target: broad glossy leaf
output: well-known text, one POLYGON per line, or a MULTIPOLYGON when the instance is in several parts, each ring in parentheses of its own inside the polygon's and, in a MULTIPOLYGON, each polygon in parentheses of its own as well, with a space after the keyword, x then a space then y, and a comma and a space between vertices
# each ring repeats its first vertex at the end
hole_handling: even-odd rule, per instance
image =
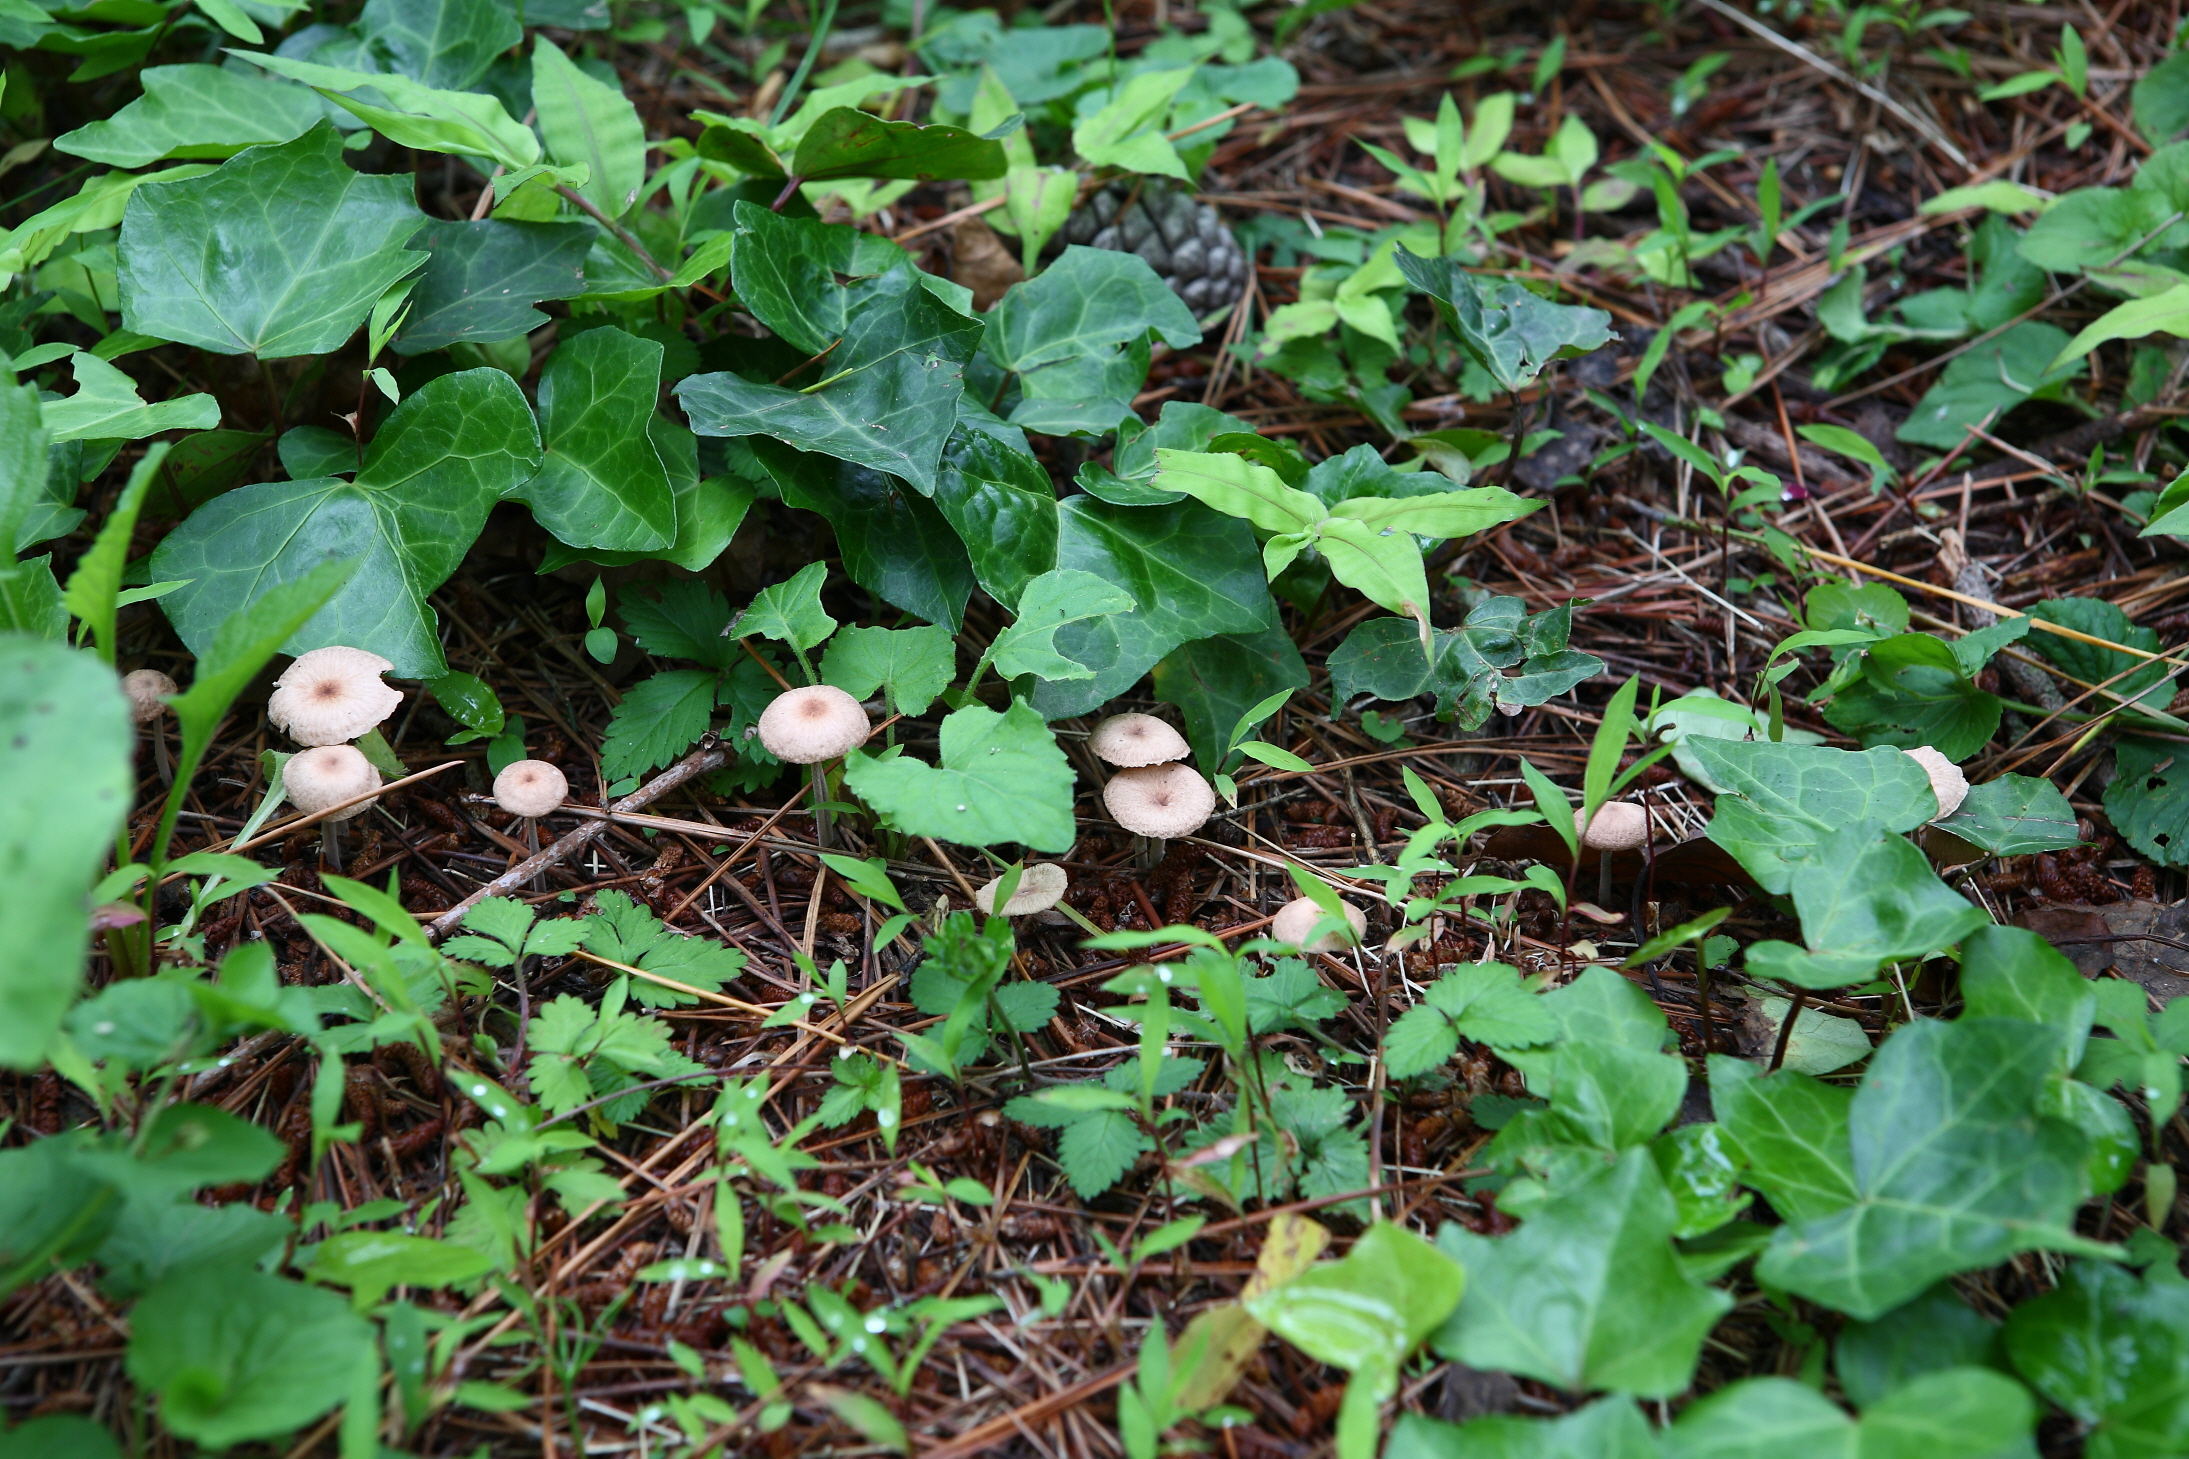
POLYGON ((605 215, 614 219, 629 211, 645 181, 646 133, 633 105, 620 90, 579 69, 553 44, 536 34, 532 60, 532 96, 548 155, 560 165, 585 167, 589 176, 579 191, 605 215))
POLYGON ((2189 1447, 2189 1287, 2163 1277, 2145 1280, 2110 1264, 2078 1262, 2069 1269, 2056 1289, 2015 1307, 2005 1329, 2005 1346, 2017 1373, 2082 1423, 2092 1427, 2085 1451, 2095 1459, 2160 1459, 2189 1447))
POLYGON ((2020 1459, 2033 1452, 2031 1438, 2037 1414, 2027 1392, 2005 1376, 1982 1368, 1959 1367, 1926 1374, 1871 1407, 1858 1424, 1814 1388, 1787 1378, 1753 1378, 1731 1385, 1689 1406, 1660 1441, 1665 1459, 1889 1459, 2020 1459))
MULTIPOLYGON (((2165 665, 2136 655, 2068 639, 2052 633, 2039 632, 2030 635, 2030 646, 2065 672, 2089 684, 2107 684, 2107 693, 2163 711, 2173 692, 2165 665)), ((2097 599, 2067 597, 2034 603, 2030 611, 2034 618, 2155 654, 2160 648, 2159 634, 2151 628, 2134 624, 2116 604, 2097 599)))
POLYGON ((1057 569, 1030 580, 1020 596, 1013 622, 998 634, 989 649, 996 670, 1007 679, 1031 674, 1045 680, 1091 678, 1094 671, 1056 652, 1055 635, 1068 624, 1132 611, 1136 605, 1129 593, 1094 575, 1073 569, 1057 569))
POLYGON ((229 355, 251 353, 265 359, 332 352, 348 341, 387 287, 425 261, 404 245, 423 223, 407 178, 358 174, 341 161, 341 136, 323 124, 286 145, 248 148, 205 177, 141 188, 130 197, 117 249, 125 329, 229 355))
POLYGON ((1197 343, 1202 335, 1193 315, 1146 262, 1132 253, 1072 246, 1033 279, 1014 285, 989 313, 981 349, 999 370, 1015 374, 1028 405, 1100 401, 1109 418, 1097 429, 1106 429, 1127 411, 1145 373, 1144 343, 1151 334, 1178 349, 1197 343))
POLYGON ((1608 313, 1594 308, 1551 303, 1516 283, 1469 274, 1450 258, 1422 259, 1401 246, 1392 257, 1409 284, 1436 300, 1470 356, 1508 392, 1529 384, 1553 360, 1586 354, 1613 339, 1608 313))
POLYGON ((1998 1346, 1999 1329, 1960 1299, 1950 1284, 1941 1284, 1873 1323, 1847 1323, 1834 1344, 1834 1368, 1849 1399, 1863 1409, 1876 1404, 1914 1378, 1946 1368, 1990 1365, 1998 1346))
POLYGON ((2189 762, 2179 759, 2180 745, 2123 735, 2115 744, 2116 772, 2104 791, 2103 803, 2113 824, 2133 848, 2165 866, 2189 865, 2189 762))
POLYGON ((822 680, 863 700, 885 687, 891 712, 914 716, 924 713, 956 675, 955 639, 951 630, 938 625, 908 628, 852 627, 839 630, 830 642, 822 664, 822 680))
POLYGON ((55 150, 129 170, 172 158, 225 158, 248 146, 291 141, 322 120, 321 106, 309 91, 290 82, 268 78, 246 68, 205 65, 150 66, 139 73, 144 92, 109 118, 89 123, 54 140, 55 150))
POLYGON ((9 930, 10 955, 0 967, 0 1065, 23 1070, 36 1066, 80 985, 89 932, 84 896, 113 848, 113 835, 131 800, 134 733, 114 672, 89 654, 19 634, 0 635, 0 743, 10 747, 0 759, 0 914, 9 930))
POLYGON ((2080 377, 2085 366, 2079 360, 2052 367, 2069 342, 2066 332, 2055 325, 2034 321, 2019 324, 1951 361, 1895 434, 1898 441, 1950 450, 1967 438, 1967 428, 1976 424, 1995 431, 1997 418, 2035 395, 2054 395, 2067 381, 2080 377))
POLYGON ((1398 1417, 1382 1459, 1660 1459, 1656 1440, 1635 1402, 1626 1399, 1608 1398, 1553 1420, 1494 1414, 1456 1425, 1407 1411, 1398 1417))
MULTIPOLYGON (((69 503, 54 503, 47 489, 55 474, 49 448, 50 435, 43 421, 38 388, 34 383, 0 386, 0 562, 11 561, 15 554, 51 533, 42 533, 42 525, 56 506, 65 509, 69 503)), ((76 485, 70 472, 69 488, 76 485)))
POLYGON ((2008 774, 1974 785, 1954 813, 1935 822, 1937 827, 1992 855, 2007 856, 2062 849, 2078 844, 2080 835, 2074 810, 2052 782, 2036 777, 2008 774))
POLYGON ((1566 648, 1571 616, 1569 607, 1528 615, 1523 599, 1494 596, 1477 605, 1460 628, 1432 632, 1429 655, 1423 653, 1418 622, 1408 618, 1375 618, 1355 629, 1329 660, 1334 685, 1342 698, 1364 691, 1395 702, 1434 692, 1440 717, 1455 717, 1464 730, 1481 726, 1496 706, 1512 713, 1544 701, 1603 671, 1601 659, 1566 648), (1517 676, 1501 672, 1518 667, 1517 676))
MULTIPOLYGON (((903 248, 850 226, 776 213, 741 199, 731 209, 738 244, 732 253, 731 276, 740 302, 785 341, 806 354, 821 354, 845 338, 850 316, 883 286, 878 279, 909 259, 903 248)), ((808 368, 812 375, 793 377, 805 385, 843 368, 832 352, 830 359, 808 368)))
POLYGON ((775 482, 786 505, 820 513, 833 525, 846 572, 859 584, 896 607, 956 630, 975 582, 965 545, 933 503, 888 472, 815 452, 800 451, 763 437, 752 441, 753 452, 775 482))
POLYGON ((1167 175, 1186 181, 1189 176, 1176 149, 1162 129, 1174 98, 1194 74, 1193 66, 1143 72, 1105 96, 1102 106, 1073 126, 1073 148, 1092 166, 1114 166, 1132 172, 1167 175))
POLYGON ((1806 941, 1810 948, 1881 961, 1915 957, 1947 947, 1978 929, 1992 925, 1990 916, 1941 882, 1920 850, 1904 837, 1863 823, 1823 834, 1791 889, 1806 941))
POLYGON ((1849 1129, 1852 1090, 1784 1069, 1767 1075, 1745 1060, 1715 1054, 1709 1061, 1712 1107, 1719 1125, 1744 1160, 1743 1181, 1762 1192, 1780 1217, 1792 1223, 1830 1214, 1859 1200, 1849 1129))
POLYGON ((941 721, 939 766, 930 766, 904 755, 885 758, 854 750, 846 759, 845 784, 898 831, 975 847, 1014 841, 1038 851, 1060 854, 1070 849, 1077 836, 1072 814, 1073 772, 1039 714, 1022 701, 1002 713, 975 704, 953 712, 941 721))
POLYGON ((986 430, 961 423, 946 444, 938 464, 934 503, 966 546, 977 582, 1006 609, 1015 606, 1028 581, 1056 566, 1058 533, 1058 503, 1048 473, 1022 448, 986 430))
POLYGON ((1181 643, 1219 635, 1254 633, 1279 626, 1252 533, 1244 522, 1224 517, 1193 501, 1162 507, 1116 507, 1085 495, 1060 502, 1057 567, 1081 570, 1125 589, 1138 604, 1132 612, 1070 625, 1059 632, 1055 648, 1065 657, 1096 670, 1096 678, 1037 686, 1033 701, 1048 719, 1090 712, 1126 689, 1181 643))
POLYGON ((1853 752, 1812 745, 1696 738, 1686 742, 1710 779, 1725 788, 1707 834, 1740 862, 1766 891, 1784 896, 1797 872, 1807 867, 1826 832, 1867 822, 1895 832, 1911 830, 1936 814, 1937 803, 1922 767, 1898 749, 1882 748, 1853 752))
POLYGON ((1576 1393, 1602 1389, 1665 1398, 1688 1386, 1704 1335, 1732 1302, 1730 1295, 1695 1283, 1683 1272, 1671 1243, 1678 1213, 1648 1150, 1636 1148, 1587 1178, 1560 1190, 1512 1235, 1490 1241, 1449 1223, 1438 1233, 1438 1247, 1461 1263, 1469 1274, 1468 1293, 1434 1342, 1438 1352, 1474 1367, 1519 1373, 1576 1393))
POLYGON ((647 552, 617 553, 593 549, 579 550, 552 543, 543 557, 540 570, 547 573, 580 559, 604 566, 624 566, 642 560, 668 561, 691 572, 704 572, 720 556, 740 526, 758 491, 757 481, 738 474, 700 479, 695 437, 684 427, 657 415, 648 421, 648 435, 669 474, 676 507, 677 536, 668 548, 647 552))
POLYGON ((515 172, 532 167, 540 158, 539 141, 531 131, 513 120, 496 97, 474 92, 437 89, 395 74, 352 70, 262 53, 247 53, 250 60, 275 72, 303 82, 395 143, 421 150, 480 158, 515 172))
POLYGON ((798 142, 790 172, 809 181, 848 177, 931 180, 946 179, 992 179, 1004 176, 1007 164, 1002 144, 957 127, 886 120, 851 106, 833 108, 816 119, 798 142))
POLYGON ((1857 1200, 1845 1208, 1781 1228, 1758 1267, 1758 1278, 1870 1321, 1942 1278, 2034 1249, 2103 1254, 2107 1249, 2073 1233, 2070 1222, 2086 1193, 2083 1165, 2086 1139, 2079 1130, 2036 1113, 2060 1033, 2017 1021, 1965 1018, 1952 1023, 1925 1020, 1899 1028, 1874 1058, 1849 1111, 1849 1138, 1857 1200))
POLYGON ((1596 966, 1568 985, 1541 996, 1538 1003, 1556 1024, 1556 1036, 1544 1047, 1503 1049, 1503 1057, 1525 1076, 1530 1093, 1548 1101, 1548 1108, 1522 1115, 1506 1128, 1533 1124, 1555 1143, 1584 1146, 1609 1154, 1649 1140, 1674 1116, 1687 1085, 1686 1071, 1678 1058, 1664 1052, 1667 1025, 1662 1013, 1639 989, 1611 970, 1596 966))
POLYGON ((180 1436, 214 1448, 287 1434, 335 1407, 349 1394, 358 1365, 372 1362, 373 1329, 337 1296, 252 1270, 213 1266, 187 1268, 161 1281, 135 1307, 126 1366, 133 1380, 159 1395, 162 1423, 180 1436))
POLYGON ((409 310, 393 347, 398 354, 417 354, 460 341, 495 342, 526 334, 547 322, 547 316, 531 306, 537 301, 572 297, 585 291, 584 264, 596 232, 586 223, 529 223, 485 219, 473 222, 430 221, 414 242, 429 250, 429 259, 408 301, 409 310))
POLYGON ((1290 635, 1280 628, 1249 634, 1222 635, 1190 641, 1171 652, 1153 668, 1153 687, 1157 698, 1180 708, 1185 734, 1204 773, 1213 775, 1222 767, 1231 735, 1243 715, 1281 690, 1303 688, 1309 683, 1309 672, 1290 635))
POLYGON ((140 397, 136 383, 120 369, 90 353, 78 351, 70 361, 78 387, 74 395, 42 405, 43 427, 49 440, 57 444, 77 440, 132 440, 171 429, 208 430, 219 425, 220 409, 212 395, 192 394, 149 405, 140 397))
POLYGON ((1838 693, 1825 714, 1827 721, 1871 746, 1885 744, 1908 748, 1931 745, 1952 761, 1966 759, 1983 746, 1997 730, 2002 705, 1996 697, 1977 688, 1950 647, 1931 635, 1911 632, 1872 644, 1864 653, 1861 678, 1838 693))
POLYGON ((505 494, 528 504, 542 527, 573 546, 625 551, 666 548, 676 538, 676 508, 668 474, 648 435, 660 386, 663 345, 603 326, 566 337, 549 359, 538 385, 538 415, 542 449, 538 472, 505 494))
POLYGON ((511 11, 498 3, 479 3, 475 0, 367 0, 355 23, 358 33, 384 50, 398 72, 426 86, 457 91, 470 89, 485 75, 495 57, 520 43, 523 29, 511 11))
POLYGON ((730 625, 731 636, 759 636, 788 644, 801 652, 817 646, 836 630, 839 622, 825 611, 819 597, 827 576, 827 563, 814 561, 788 579, 764 589, 730 625))
POLYGON ((828 372, 804 388, 751 383, 732 373, 694 375, 675 388, 697 434, 718 436, 769 436, 800 450, 819 453, 902 477, 924 495, 934 492, 938 459, 955 423, 964 370, 982 326, 951 311, 918 282, 918 270, 902 263, 868 282, 845 325, 840 344, 815 370, 828 372))
POLYGON ((539 461, 538 433, 520 390, 501 371, 483 367, 437 378, 397 405, 372 441, 354 483, 331 478, 243 487, 215 499, 167 537, 153 555, 155 578, 192 580, 161 603, 185 643, 200 654, 222 620, 276 583, 287 582, 325 561, 352 560, 357 569, 342 590, 284 645, 292 654, 331 643, 366 648, 392 660, 400 677, 433 678, 446 671, 427 597, 456 570, 496 500, 531 474, 539 461))

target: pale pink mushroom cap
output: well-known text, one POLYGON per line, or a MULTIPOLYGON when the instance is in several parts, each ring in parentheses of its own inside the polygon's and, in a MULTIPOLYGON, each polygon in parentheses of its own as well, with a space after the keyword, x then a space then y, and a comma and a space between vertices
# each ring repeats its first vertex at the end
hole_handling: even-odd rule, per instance
POLYGON ((121 686, 131 705, 132 719, 139 724, 147 724, 157 719, 168 709, 163 697, 178 693, 178 686, 166 673, 152 669, 138 669, 122 677, 121 686))
MULTIPOLYGON (((1339 951, 1351 944, 1333 932, 1327 932, 1310 944, 1306 940, 1313 929, 1325 916, 1323 908, 1312 898, 1304 896, 1289 902, 1277 912, 1269 928, 1269 936, 1275 941, 1300 948, 1304 952, 1319 953, 1339 951)), ((1342 900, 1340 904, 1346 920, 1352 928, 1353 940, 1358 941, 1366 932, 1366 916, 1360 909, 1342 900)))
POLYGON ((362 649, 331 645, 301 654, 278 678, 268 704, 269 718, 300 744, 314 747, 340 744, 361 737, 381 724, 401 702, 401 693, 382 682, 381 675, 394 667, 390 661, 362 649))
POLYGON ((1933 747, 1923 746, 1902 751, 1925 771, 1939 806, 1937 820, 1952 815, 1960 806, 1970 790, 1969 782, 1960 768, 1933 747))
POLYGON ((1160 840, 1184 836, 1198 829, 1214 811, 1216 802, 1213 788, 1197 771, 1179 762, 1121 770, 1104 786, 1103 802, 1119 825, 1132 833, 1160 840))
MULTIPOLYGON (((290 758, 283 767, 283 786, 288 799, 306 814, 318 813, 360 794, 377 790, 383 782, 380 773, 361 752, 351 745, 327 745, 306 750, 290 758)), ((328 818, 339 822, 360 815, 374 803, 365 800, 328 818)))
MULTIPOLYGON (((1049 910, 1063 897, 1068 885, 1068 878, 1064 868, 1053 863, 1035 863, 1027 864, 1022 870, 1017 887, 1001 911, 1007 917, 1025 916, 1049 910)), ((1004 878, 998 877, 979 888, 974 895, 975 903, 983 913, 995 915, 994 900, 1004 878)))
POLYGON ((1102 760, 1112 765, 1137 768, 1180 760, 1189 755, 1190 747, 1178 731, 1160 719, 1141 713, 1126 713, 1105 718, 1096 725, 1089 737, 1089 748, 1102 760))
POLYGON ((812 764, 841 757, 866 741, 872 731, 864 709, 850 694, 833 686, 815 685, 789 690, 774 699, 760 717, 757 728, 762 745, 779 760, 795 764, 812 764))
POLYGON ((1639 849, 1647 843, 1649 836, 1649 818, 1641 806, 1625 802, 1607 802, 1599 807, 1593 820, 1583 829, 1580 810, 1574 812, 1576 830, 1582 832, 1582 845, 1593 849, 1611 851, 1639 849))
POLYGON ((497 775, 493 785, 494 798, 501 809, 516 816, 534 818, 546 815, 559 808, 567 799, 569 788, 565 774, 552 763, 527 759, 511 763, 497 775))

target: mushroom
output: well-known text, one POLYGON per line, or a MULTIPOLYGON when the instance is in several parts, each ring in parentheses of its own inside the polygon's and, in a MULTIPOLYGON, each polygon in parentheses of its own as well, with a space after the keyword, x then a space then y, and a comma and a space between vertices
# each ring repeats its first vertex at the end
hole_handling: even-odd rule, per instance
MULTIPOLYGON (((1036 862, 1024 866, 1021 870, 1017 887, 1001 909, 1001 914, 1007 918, 1025 916, 1047 911, 1056 906, 1067 890, 1068 878, 1064 868, 1056 864, 1036 862)), ((1004 878, 1000 876, 981 886, 974 894, 975 905, 985 914, 996 915, 995 899, 1004 878)))
MULTIPOLYGON (((282 768, 283 787, 288 799, 307 815, 325 812, 353 798, 378 790, 382 783, 381 774, 361 752, 351 745, 329 745, 310 748, 291 757, 282 768)), ((342 823, 361 814, 375 802, 368 799, 326 815, 321 823, 324 860, 330 871, 342 870, 342 823)))
POLYGON ((172 784, 173 772, 161 718, 167 712, 166 697, 178 693, 178 687, 173 679, 159 670, 138 668, 123 677, 121 686, 130 703, 133 721, 140 726, 150 725, 156 766, 163 784, 172 784))
POLYGON ((825 848, 830 842, 825 762, 841 757, 864 743, 872 732, 864 707, 849 693, 830 685, 812 685, 780 693, 760 716, 757 727, 761 745, 783 762, 811 766, 816 842, 825 848))
POLYGON ((1102 760, 1114 766, 1137 768, 1181 760, 1190 752, 1190 747, 1178 731, 1160 719, 1141 713, 1126 713, 1105 718, 1094 727, 1088 739, 1089 748, 1102 760))
POLYGON ((1176 762, 1122 770, 1110 779, 1103 791, 1104 804, 1118 824, 1142 839, 1140 862, 1149 867, 1162 861, 1166 840, 1191 834, 1205 822, 1215 809, 1215 794, 1209 783, 1190 766, 1176 762))
POLYGON ((1934 748, 1928 745, 1902 751, 1925 771, 1939 808, 1935 819, 1944 819, 1956 811, 1969 793, 1970 785, 1964 773, 1950 760, 1934 748))
POLYGON ((401 694, 384 683, 380 676, 394 667, 390 661, 365 650, 330 645, 301 654, 277 680, 268 704, 269 718, 299 743, 309 747, 330 746, 354 740, 376 728, 401 703, 401 694))
POLYGON ((519 818, 521 842, 530 854, 538 851, 537 820, 561 807, 568 797, 569 787, 564 773, 556 766, 545 761, 526 759, 513 762, 498 772, 493 784, 493 797, 502 810, 519 818))
POLYGON ((1312 897, 1302 896, 1287 903, 1276 913, 1269 927, 1269 935, 1275 941, 1296 947, 1307 953, 1323 953, 1340 951, 1363 937, 1366 930, 1366 914, 1350 903, 1340 901, 1340 908, 1351 929, 1351 940, 1332 930, 1309 942, 1309 935, 1326 914, 1322 906, 1312 897))
POLYGON ((1599 851, 1599 875, 1598 904, 1610 902, 1612 877, 1612 852, 1642 849, 1650 840, 1650 819, 1644 806, 1626 802, 1606 802, 1598 807, 1594 817, 1584 827, 1581 810, 1575 810, 1575 830, 1580 833, 1580 845, 1599 851))

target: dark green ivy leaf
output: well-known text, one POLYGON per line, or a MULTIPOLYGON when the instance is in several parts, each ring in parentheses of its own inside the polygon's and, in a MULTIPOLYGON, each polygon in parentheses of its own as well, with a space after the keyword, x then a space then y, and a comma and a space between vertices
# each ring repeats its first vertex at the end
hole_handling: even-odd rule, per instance
POLYGON ((571 546, 619 551, 652 550, 668 546, 677 534, 676 506, 668 474, 647 433, 659 392, 663 346, 612 327, 600 327, 566 337, 549 359, 538 385, 538 414, 543 449, 538 473, 505 494, 527 503, 542 526, 571 546))
POLYGON ((538 301, 573 297, 585 291, 584 264, 596 231, 586 223, 521 222, 486 219, 472 222, 430 221, 414 242, 429 250, 429 260, 407 303, 409 311, 392 348, 400 355, 418 354, 460 341, 495 342, 526 334, 547 322, 547 316, 531 306, 538 301))

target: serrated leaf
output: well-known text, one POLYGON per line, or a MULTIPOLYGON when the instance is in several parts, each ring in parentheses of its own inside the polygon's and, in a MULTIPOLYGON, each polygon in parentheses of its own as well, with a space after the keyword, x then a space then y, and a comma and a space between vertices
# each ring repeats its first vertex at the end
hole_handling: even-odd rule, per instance
POLYGON ((1500 963, 1469 964, 1449 971, 1426 989, 1421 1003, 1401 1016, 1387 1034, 1385 1055, 1392 1078, 1414 1078, 1440 1065, 1456 1053, 1461 1036, 1499 1048, 1525 1048, 1548 1042, 1556 1029, 1553 1017, 1537 996, 1527 990, 1515 969, 1500 963))
POLYGON ((709 670, 671 670, 656 675, 631 688, 613 710, 601 750, 601 773, 611 781, 642 774, 675 761, 710 729, 720 676, 709 670))
POLYGON ((1021 594, 1013 621, 995 638, 989 653, 998 672, 1008 679, 1029 673, 1045 680, 1093 678, 1094 670, 1058 654, 1054 646, 1057 631, 1068 624, 1103 616, 1130 612, 1137 606, 1129 593, 1089 573, 1067 568, 1053 570, 1029 580, 1021 594))
POLYGON ((390 658, 401 677, 432 678, 446 672, 428 596, 454 573, 501 494, 530 475, 538 460, 537 434, 528 405, 513 381, 498 369, 482 368, 435 378, 397 406, 372 440, 354 483, 332 478, 255 485, 228 492, 198 510, 163 541, 153 554, 153 577, 189 581, 160 603, 186 644, 199 653, 223 620, 276 584, 291 581, 324 562, 348 560, 357 564, 347 583, 284 647, 291 654, 334 643, 364 648, 390 658))
POLYGON ((620 597, 619 610, 626 629, 644 650, 659 657, 688 659, 718 670, 728 670, 744 658, 734 639, 726 638, 723 631, 730 625, 731 616, 726 598, 700 581, 674 581, 662 584, 652 597, 641 591, 628 591, 620 597))
POLYGON ((1063 1130, 1058 1142, 1058 1158, 1074 1190, 1082 1199, 1091 1199, 1113 1186, 1152 1145, 1129 1115, 1112 1112, 1098 1112, 1073 1119, 1063 1130))
POLYGON ((915 716, 924 713, 955 676, 955 639, 949 629, 937 625, 894 630, 876 627, 852 627, 839 630, 830 642, 822 664, 822 680, 864 701, 885 686, 892 712, 915 716))
POLYGON ((846 758, 845 784, 899 831, 974 846, 1013 842, 1054 854, 1069 850, 1077 836, 1072 814, 1073 774, 1053 736, 1031 706, 1017 701, 1003 714, 976 704, 953 712, 941 721, 939 766, 929 766, 905 756, 884 759, 858 750, 846 758))

